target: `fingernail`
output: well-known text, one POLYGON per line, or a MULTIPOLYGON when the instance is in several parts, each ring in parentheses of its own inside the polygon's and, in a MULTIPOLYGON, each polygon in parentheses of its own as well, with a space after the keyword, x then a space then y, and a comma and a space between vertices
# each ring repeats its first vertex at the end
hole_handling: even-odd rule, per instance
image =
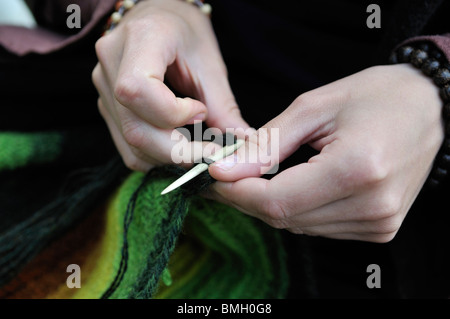
POLYGON ((238 162, 238 157, 236 153, 233 154, 223 159, 212 164, 213 165, 224 171, 228 171, 232 169, 238 162))

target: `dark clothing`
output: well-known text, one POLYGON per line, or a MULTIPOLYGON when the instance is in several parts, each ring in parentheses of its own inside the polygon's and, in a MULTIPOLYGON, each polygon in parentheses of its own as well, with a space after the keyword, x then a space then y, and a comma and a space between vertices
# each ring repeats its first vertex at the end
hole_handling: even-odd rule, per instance
MULTIPOLYGON (((245 119, 254 127, 259 127, 277 115, 300 94, 374 65, 387 63, 390 52, 408 37, 423 34, 442 34, 450 31, 450 22, 442 13, 450 13, 450 5, 441 6, 438 13, 427 12, 417 0, 406 10, 402 1, 378 1, 382 15, 382 29, 370 29, 366 27, 366 6, 372 2, 358 1, 311 1, 306 5, 301 1, 292 1, 282 4, 272 1, 250 1, 231 0, 211 2, 217 14, 213 15, 213 20, 230 76, 230 82, 245 119), (433 15, 434 19, 413 28, 423 27, 418 34, 403 34, 398 30, 396 20, 407 20, 405 14, 426 16, 433 15)), ((445 203, 445 194, 450 191, 448 182, 438 191, 423 191, 415 202, 395 239, 386 245, 351 241, 341 241, 317 237, 309 237, 285 234, 291 248, 292 268, 291 274, 297 274, 291 297, 350 298, 448 297, 450 290, 450 277, 448 273, 450 258, 446 252, 450 239, 448 230, 450 219, 448 207, 445 203), (381 271, 381 289, 369 289, 366 284, 369 264, 379 264, 381 271)), ((310 147, 303 146, 283 164, 284 168, 306 160, 315 153, 310 147)))
MULTIPOLYGON (((278 2, 271 0, 229 0, 223 1, 211 0, 213 11, 212 20, 229 72, 230 82, 243 115, 252 127, 258 128, 277 115, 300 94, 376 64, 387 64, 389 53, 403 41, 418 41, 417 36, 450 33, 450 4, 444 1, 379 1, 382 20, 381 29, 369 29, 366 24, 368 1, 290 1, 278 2)), ((450 214, 445 204, 450 185, 446 183, 438 190, 431 192, 424 189, 418 197, 394 240, 386 244, 378 244, 303 236, 284 233, 289 250, 292 278, 290 298, 368 298, 377 297, 392 298, 431 297, 448 298, 450 294, 450 258, 447 252, 450 246, 450 214), (366 286, 367 268, 372 263, 381 267, 381 289, 370 289, 366 286)), ((30 32, 14 27, 0 27, 0 44, 4 45, 0 53, 2 96, 2 106, 0 110, 0 130, 27 130, 68 129, 90 127, 106 129, 96 109, 97 95, 90 79, 90 74, 96 62, 94 43, 115 1, 73 1, 81 4, 83 15, 83 29, 78 33, 56 33, 62 22, 52 20, 52 13, 65 16, 65 2, 44 1, 45 5, 34 8, 46 11, 35 15, 45 28, 30 32)), ((283 164, 282 169, 306 160, 316 152, 307 146, 303 146, 283 164)), ((424 38, 433 42, 450 58, 450 36, 433 36, 424 38)))

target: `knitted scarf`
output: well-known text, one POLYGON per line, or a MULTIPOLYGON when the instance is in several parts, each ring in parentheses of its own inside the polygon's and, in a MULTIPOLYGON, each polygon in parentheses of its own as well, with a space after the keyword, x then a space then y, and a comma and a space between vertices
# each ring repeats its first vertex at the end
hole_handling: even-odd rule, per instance
MULTIPOLYGON (((286 296, 289 282, 284 248, 279 231, 271 228, 259 221, 224 205, 203 198, 194 194, 211 182, 208 175, 162 197, 159 193, 181 173, 178 168, 166 167, 154 169, 147 174, 126 171, 120 160, 115 159, 91 171, 91 177, 81 174, 83 180, 51 202, 1 231, 0 236, 0 297, 7 298, 282 298, 286 296), (79 265, 81 272, 81 288, 68 288, 66 267, 70 264, 79 265)), ((57 133, 9 133, 0 133, 0 175, 12 175, 30 167, 36 170, 57 161, 64 151, 65 137, 57 133)))

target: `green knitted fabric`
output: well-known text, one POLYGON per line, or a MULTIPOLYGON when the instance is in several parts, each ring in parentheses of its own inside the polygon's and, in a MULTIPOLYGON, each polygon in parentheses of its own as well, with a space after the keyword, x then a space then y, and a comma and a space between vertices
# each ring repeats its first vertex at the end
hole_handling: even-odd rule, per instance
MULTIPOLYGON (((208 200, 193 194, 202 187, 192 184, 162 196, 161 191, 180 175, 169 167, 155 168, 147 174, 133 173, 122 183, 108 204, 106 229, 102 246, 95 254, 98 261, 89 283, 78 290, 74 297, 79 298, 281 298, 286 296, 289 283, 284 246, 279 231, 230 207, 208 200)), ((97 201, 122 173, 123 163, 114 159, 101 167, 81 184, 72 184, 74 193, 68 193, 58 198, 47 207, 30 214, 30 218, 21 222, 0 235, 0 286, 17 273, 21 267, 48 244, 50 240, 76 223, 78 217, 92 212, 92 207, 103 203, 97 201)), ((0 172, 13 174, 15 169, 32 166, 39 170, 39 164, 53 164, 61 155, 65 141, 63 133, 18 133, 6 132, 0 134, 0 172)), ((192 183, 203 184, 202 177, 198 176, 192 183)), ((84 271, 83 276, 88 277, 89 273, 84 271)))
MULTIPOLYGON (((82 218, 93 211, 121 181, 121 176, 128 173, 120 159, 115 157, 97 166, 84 162, 94 156, 91 147, 85 151, 82 146, 71 148, 73 141, 77 142, 75 135, 71 140, 66 132, 0 132, 0 215, 2 222, 0 226, 0 287, 9 282, 29 262, 57 237, 66 233, 82 218)), ((80 145, 93 145, 80 140, 80 145)))
POLYGON ((61 149, 60 143, 63 137, 58 133, 51 132, 49 133, 28 133, 6 132, 0 132, 0 171, 7 170, 12 170, 32 164, 40 164, 53 161, 60 153, 61 149))
POLYGON ((115 264, 116 271, 120 271, 120 263, 126 262, 127 266, 120 282, 109 297, 114 298, 149 298, 153 297, 174 298, 281 298, 285 296, 288 282, 284 251, 279 231, 272 229, 256 219, 249 217, 227 206, 198 197, 187 198, 181 189, 162 197, 160 193, 174 178, 166 175, 160 171, 155 170, 143 184, 144 176, 139 173, 132 174, 121 188, 115 205, 124 219, 133 193, 140 185, 144 185, 139 191, 133 212, 133 217, 128 230, 127 239, 128 247, 127 260, 117 260, 115 264), (182 253, 184 259, 191 259, 192 263, 181 269, 177 265, 184 262, 178 253, 176 260, 170 259, 179 242, 183 247, 188 241, 189 253, 182 253))

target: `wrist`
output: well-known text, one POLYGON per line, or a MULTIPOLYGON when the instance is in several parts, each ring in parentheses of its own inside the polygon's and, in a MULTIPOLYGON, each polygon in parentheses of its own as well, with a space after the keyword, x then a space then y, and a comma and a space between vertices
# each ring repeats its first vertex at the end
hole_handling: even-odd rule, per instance
MULTIPOLYGON (((119 24, 123 17, 127 12, 135 7, 139 2, 147 1, 149 0, 118 0, 115 6, 115 10, 109 18, 105 27, 104 35, 109 33, 119 24)), ((192 5, 197 7, 199 12, 200 12, 206 16, 211 16, 212 8, 210 4, 204 2, 204 0, 173 0, 173 3, 180 3, 184 2, 187 4, 192 5)))
POLYGON ((450 64, 442 53, 431 44, 427 43, 417 43, 419 44, 402 46, 391 55, 390 60, 391 63, 408 63, 421 70, 423 74, 432 79, 434 85, 439 89, 441 101, 441 114, 444 130, 444 140, 436 157, 430 174, 427 181, 428 186, 435 187, 439 185, 450 177, 450 64))

